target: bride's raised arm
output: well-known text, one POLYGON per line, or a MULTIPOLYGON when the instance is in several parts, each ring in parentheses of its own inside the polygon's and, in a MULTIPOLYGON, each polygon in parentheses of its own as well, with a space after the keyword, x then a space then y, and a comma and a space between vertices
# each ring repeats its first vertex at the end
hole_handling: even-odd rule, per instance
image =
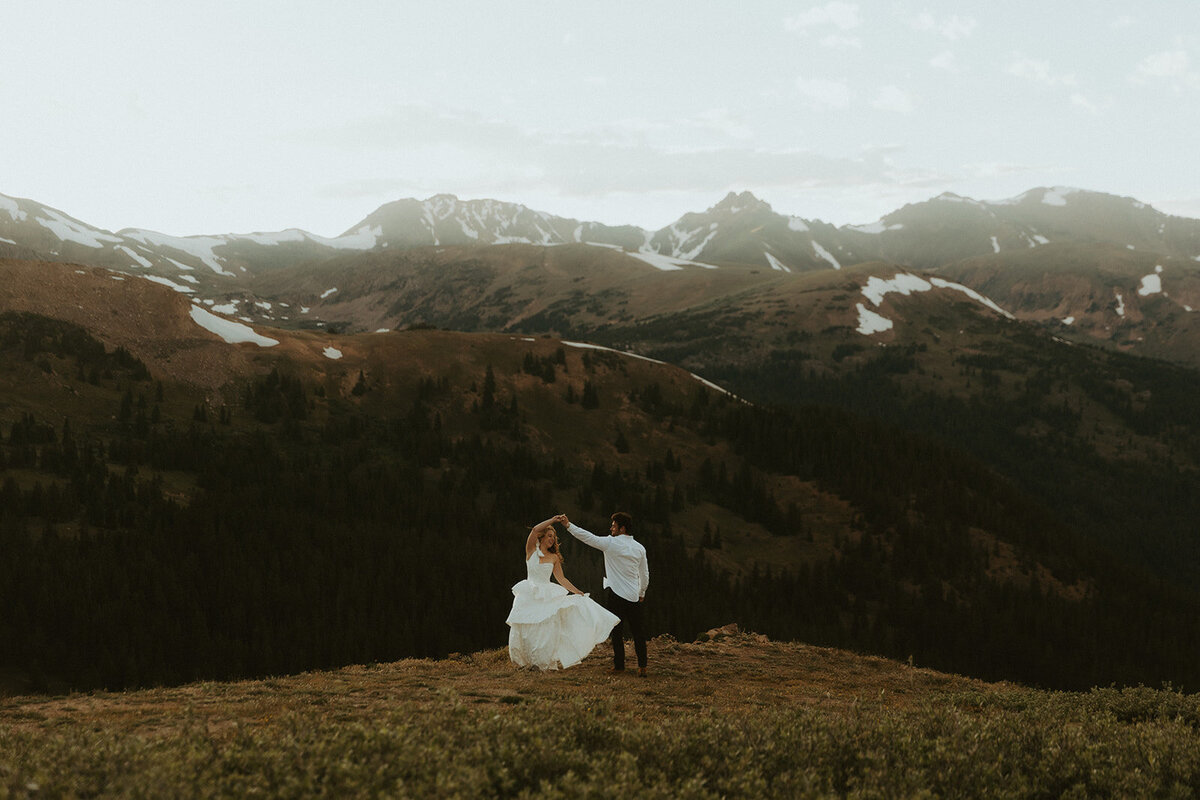
POLYGON ((559 519, 563 515, 558 515, 537 524, 533 527, 530 532, 525 545, 525 556, 527 560, 532 554, 543 532, 559 519))

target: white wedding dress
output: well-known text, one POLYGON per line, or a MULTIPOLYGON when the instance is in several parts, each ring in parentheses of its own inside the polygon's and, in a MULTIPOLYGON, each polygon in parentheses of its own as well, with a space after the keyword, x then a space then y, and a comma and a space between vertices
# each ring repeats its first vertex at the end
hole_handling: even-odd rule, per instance
POLYGON ((597 644, 606 640, 619 618, 586 596, 570 594, 566 588, 550 580, 553 570, 553 563, 541 563, 542 553, 536 546, 527 563, 527 578, 512 586, 514 602, 506 623, 510 626, 509 653, 512 661, 521 666, 533 666, 543 669, 567 668, 580 662, 597 644))

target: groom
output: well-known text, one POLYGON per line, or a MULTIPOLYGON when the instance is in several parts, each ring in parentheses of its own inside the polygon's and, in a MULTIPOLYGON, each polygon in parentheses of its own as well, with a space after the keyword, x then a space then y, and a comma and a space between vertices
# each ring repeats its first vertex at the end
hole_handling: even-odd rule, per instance
POLYGON ((568 532, 584 543, 603 552, 605 569, 603 606, 620 618, 611 634, 614 656, 614 672, 624 671, 625 654, 623 630, 627 623, 631 630, 638 662, 638 677, 646 677, 647 653, 643 599, 650 579, 645 547, 632 537, 633 519, 628 513, 618 512, 611 515, 610 536, 604 537, 598 536, 566 520, 568 532))

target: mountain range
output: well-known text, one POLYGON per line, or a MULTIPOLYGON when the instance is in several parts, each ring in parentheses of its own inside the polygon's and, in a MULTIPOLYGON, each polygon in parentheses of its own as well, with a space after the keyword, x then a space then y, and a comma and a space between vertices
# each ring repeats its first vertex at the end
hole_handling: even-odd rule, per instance
MULTIPOLYGON (((340 329, 366 331, 416 324, 450 324, 503 329, 582 292, 595 298, 608 289, 657 299, 653 313, 683 310, 774 279, 781 288, 802 274, 825 273, 829 282, 858 265, 875 264, 871 276, 888 281, 903 271, 963 286, 1016 318, 1057 328, 1060 335, 1189 363, 1200 363, 1200 326, 1189 317, 1200 304, 1200 220, 1170 216, 1132 198, 1063 187, 1033 189, 1007 201, 983 202, 947 193, 897 210, 869 225, 841 226, 780 214, 750 193, 730 194, 706 211, 689 213, 658 231, 574 220, 495 200, 460 200, 450 195, 388 202, 335 239, 291 228, 283 232, 175 237, 141 229, 102 230, 34 201, 0 195, 0 255, 102 266, 162 283, 218 311, 274 326, 337 325, 340 329), (544 261, 579 271, 568 294, 522 298, 518 286, 481 284, 464 276, 486 264, 544 261), (499 309, 463 301, 466 283, 485 300, 500 290, 506 298, 499 309), (448 299, 446 281, 454 283, 453 322, 428 301, 431 294, 448 299), (505 246, 537 247, 520 257, 505 246), (667 285, 661 272, 678 273, 667 285)), ((883 334, 887 323, 872 319, 878 304, 865 304, 857 326, 883 334)))
POLYGON ((666 270, 693 264, 712 266, 741 263, 790 273, 832 268, 879 260, 927 270, 967 258, 1018 251, 1054 243, 1105 244, 1162 254, 1166 257, 1200 259, 1200 221, 1167 215, 1131 198, 1062 187, 1034 189, 1007 201, 983 202, 949 193, 896 210, 872 224, 839 226, 780 214, 749 192, 733 193, 703 212, 686 213, 670 225, 656 231, 568 219, 497 200, 461 200, 451 195, 436 195, 425 200, 405 199, 385 204, 334 239, 295 229, 266 233, 172 236, 141 229, 102 230, 35 201, 0 195, 0 244, 51 260, 70 260, 182 279, 194 288, 213 276, 231 281, 299 261, 316 260, 340 253, 397 248, 514 244, 551 245, 586 244, 616 248, 666 270))

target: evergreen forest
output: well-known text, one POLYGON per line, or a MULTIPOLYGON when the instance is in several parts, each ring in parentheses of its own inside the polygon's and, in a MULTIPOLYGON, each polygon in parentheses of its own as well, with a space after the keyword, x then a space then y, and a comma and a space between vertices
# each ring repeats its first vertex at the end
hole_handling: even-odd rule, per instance
MULTIPOLYGON (((817 382, 799 402, 750 404, 695 383, 685 390, 655 373, 629 373, 615 354, 567 354, 542 342, 522 346, 505 365, 464 363, 474 371, 465 381, 434 373, 387 395, 362 371, 343 395, 284 363, 241 386, 237 400, 214 408, 182 386, 161 384, 128 352, 107 349, 81 329, 39 317, 0 319, 0 355, 15 368, 51 371, 109 403, 90 419, 47 419, 27 411, 0 429, 0 669, 33 690, 123 688, 298 672, 316 668, 476 651, 504 645, 511 585, 525 576, 520 551, 527 527, 558 511, 599 532, 616 509, 632 513, 650 556, 652 576, 647 610, 652 634, 687 640, 727 622, 780 639, 851 648, 974 676, 1064 689, 1116 684, 1199 684, 1200 602, 1185 585, 1158 577, 1155 551, 1133 561, 1119 555, 1127 540, 1093 536, 1052 496, 988 463, 985 433, 972 449, 955 445, 941 429, 830 402, 817 382), (725 571, 710 557, 736 534, 728 529, 698 537, 681 522, 710 507, 781 537, 810 536, 804 514, 772 488, 779 474, 809 480, 855 508, 853 523, 828 554, 786 568, 725 571), (523 385, 550 387, 558 404, 615 433, 612 447, 579 454, 545 446, 523 385), (633 419, 708 443, 722 455, 687 464, 671 451, 645 454, 615 421, 633 419), (1033 580, 1000 579, 988 567, 1001 546, 1018 553, 1033 580)), ((598 554, 563 536, 567 573, 578 586, 598 592, 602 567, 598 554)), ((1087 488, 1080 473, 1071 503, 1100 502, 1111 481, 1087 488)), ((928 411, 949 425, 966 412, 949 405, 928 411)))

